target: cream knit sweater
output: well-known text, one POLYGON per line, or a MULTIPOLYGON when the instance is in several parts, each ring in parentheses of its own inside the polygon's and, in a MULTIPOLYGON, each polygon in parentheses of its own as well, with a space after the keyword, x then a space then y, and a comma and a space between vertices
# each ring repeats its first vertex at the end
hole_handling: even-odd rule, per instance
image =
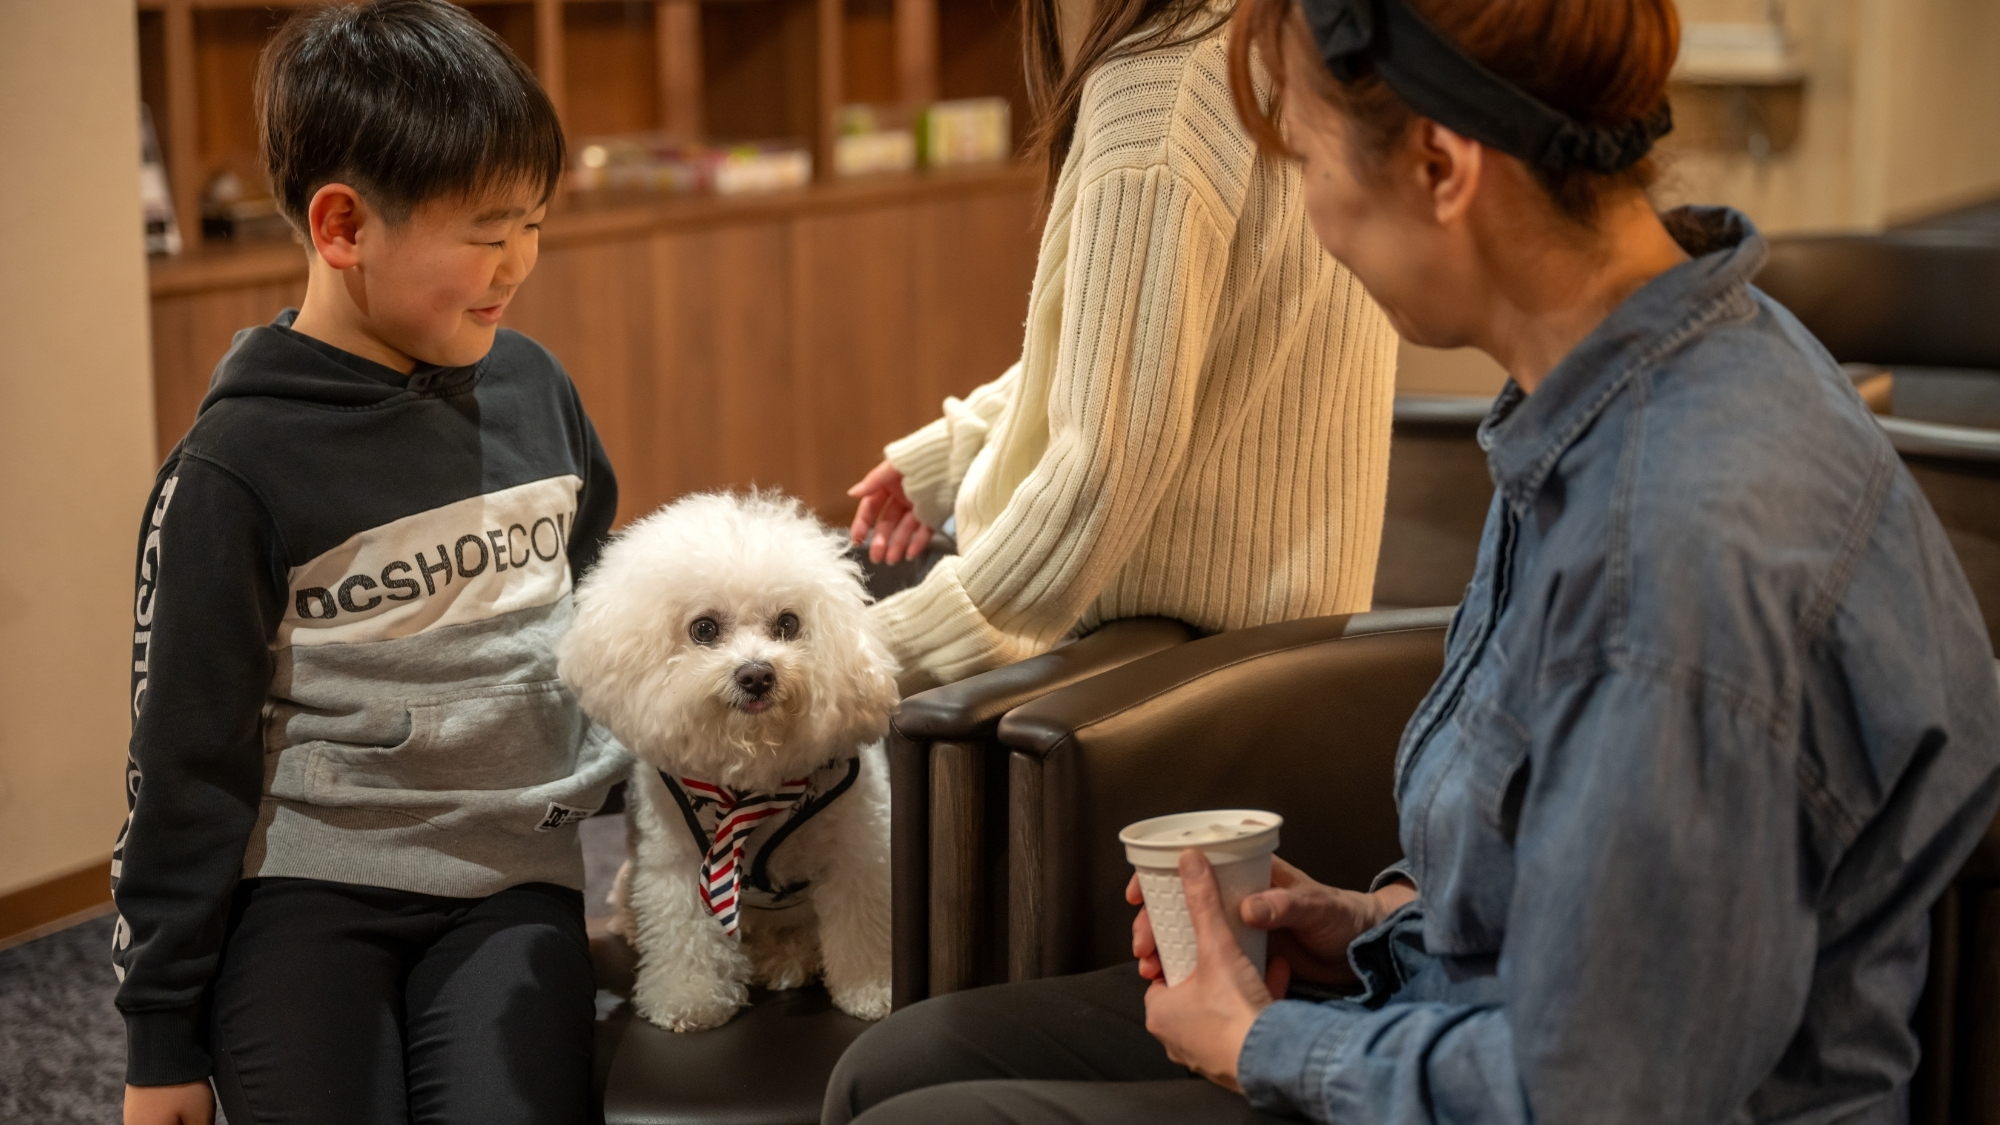
POLYGON ((960 555, 941 559, 923 582, 874 608, 904 669, 947 682, 1043 652, 1076 629, 1136 615, 1169 615, 1211 631, 1368 608, 1384 509, 1396 336, 1353 275, 1326 255, 1305 218, 1297 165, 1258 152, 1229 98, 1224 31, 1190 44, 1106 63, 1087 82, 1073 144, 1053 194, 1031 293, 1022 359, 997 380, 944 405, 944 417, 886 448, 919 517, 935 528, 955 513, 960 555))

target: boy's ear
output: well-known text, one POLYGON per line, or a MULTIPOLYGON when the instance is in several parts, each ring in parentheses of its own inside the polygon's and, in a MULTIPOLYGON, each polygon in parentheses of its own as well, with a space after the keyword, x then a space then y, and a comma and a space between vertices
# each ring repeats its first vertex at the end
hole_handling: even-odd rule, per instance
POLYGON ((307 215, 309 237, 318 256, 332 268, 345 270, 359 264, 358 240, 361 228, 373 218, 357 191, 342 183, 330 183, 317 190, 309 204, 307 215))

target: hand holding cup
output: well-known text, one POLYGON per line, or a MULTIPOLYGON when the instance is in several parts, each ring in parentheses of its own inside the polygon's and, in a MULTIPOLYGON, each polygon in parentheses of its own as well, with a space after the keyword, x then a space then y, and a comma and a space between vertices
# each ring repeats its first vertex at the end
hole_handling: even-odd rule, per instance
POLYGON ((1172 1060, 1229 1089, 1241 1091, 1237 1076, 1237 1059, 1256 1017, 1285 987, 1286 969, 1282 961, 1274 962, 1266 977, 1237 944, 1235 928, 1223 908, 1223 895, 1209 861, 1200 850, 1188 849, 1179 859, 1178 873, 1183 887, 1182 894, 1199 953, 1196 964, 1171 986, 1155 976, 1146 997, 1147 1029, 1161 1042, 1172 1060))
POLYGON ((1333 986, 1349 986, 1359 984, 1346 954, 1351 943, 1416 895, 1407 882, 1396 881, 1370 894, 1322 885, 1281 858, 1273 856, 1270 889, 1246 896, 1238 908, 1244 924, 1269 932, 1270 958, 1287 964, 1292 978, 1333 986))

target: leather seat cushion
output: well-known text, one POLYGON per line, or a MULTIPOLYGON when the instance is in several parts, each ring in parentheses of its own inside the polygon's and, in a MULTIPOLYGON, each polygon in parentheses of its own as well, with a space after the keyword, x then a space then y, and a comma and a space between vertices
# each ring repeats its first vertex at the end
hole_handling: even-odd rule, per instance
POLYGON ((826 1085, 840 1054, 870 1025, 835 1009, 823 987, 777 992, 752 990, 752 1004, 723 1027, 701 1032, 671 1033, 636 1016, 629 1001, 636 956, 622 938, 599 934, 591 945, 600 991, 596 1043, 596 1065, 607 1125, 816 1125, 826 1085))

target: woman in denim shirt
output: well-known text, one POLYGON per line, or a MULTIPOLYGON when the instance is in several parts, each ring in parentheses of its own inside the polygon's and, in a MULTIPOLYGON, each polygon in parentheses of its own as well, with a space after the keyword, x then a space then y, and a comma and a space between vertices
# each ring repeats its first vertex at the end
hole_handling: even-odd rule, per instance
POLYGON ((1902 1121, 1918 1050, 1909 1023, 1925 977, 1928 909, 1991 822, 2000 799, 2000 685, 1978 611, 1935 516, 1834 361, 1791 315, 1750 286, 1765 249, 1749 220, 1721 208, 1656 215, 1644 195, 1678 33, 1669 0, 1244 0, 1234 25, 1239 107, 1268 144, 1286 143, 1303 161, 1307 210, 1317 232, 1413 341, 1486 350, 1512 375, 1479 433, 1496 487, 1475 575, 1450 634, 1446 670, 1405 731, 1395 783, 1406 858, 1365 894, 1324 887, 1280 863, 1276 888, 1243 903, 1245 922, 1276 931, 1264 980, 1235 946, 1199 852, 1182 858, 1202 958, 1189 980, 1164 986, 1143 911, 1134 929, 1145 996, 1126 969, 943 997, 900 1014, 862 1039, 836 1075, 825 1119, 993 1121, 1261 1121, 1275 1114, 1344 1123, 1902 1121), (1282 87, 1283 140, 1251 95, 1251 42, 1282 87), (1351 997, 1325 1003, 1283 998, 1293 980, 1334 987, 1351 997))

